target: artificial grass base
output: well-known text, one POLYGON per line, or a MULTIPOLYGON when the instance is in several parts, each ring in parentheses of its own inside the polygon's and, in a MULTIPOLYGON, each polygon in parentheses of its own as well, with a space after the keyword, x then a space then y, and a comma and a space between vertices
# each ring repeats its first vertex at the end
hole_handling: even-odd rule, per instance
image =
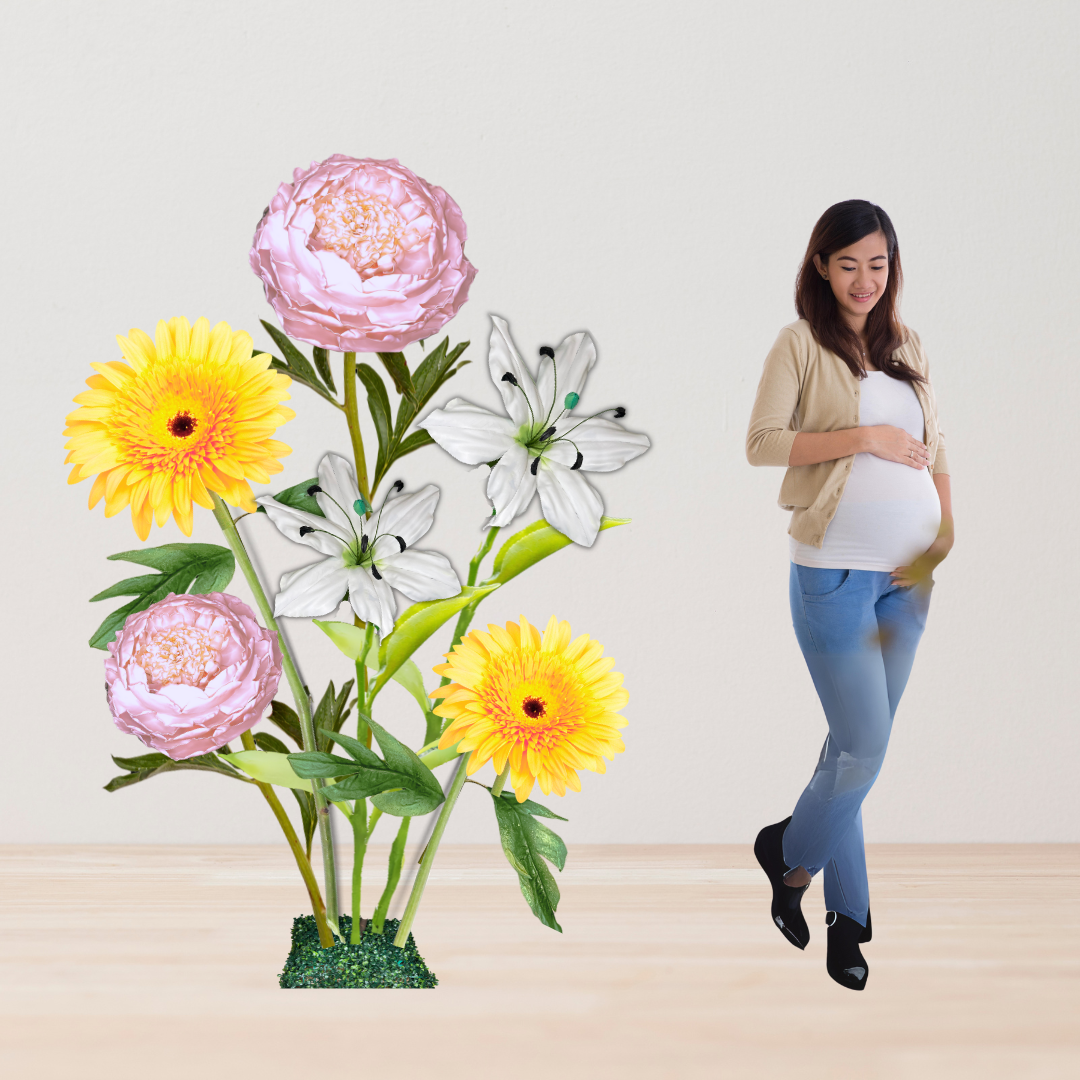
MULTIPOLYGON (((327 949, 321 948, 314 918, 311 914, 295 917, 291 933, 292 947, 279 980, 280 988, 433 988, 439 982, 420 956, 411 932, 403 949, 393 945, 399 922, 395 919, 386 919, 382 935, 371 934, 369 919, 358 944, 338 943, 327 949)), ((351 916, 343 915, 338 922, 342 933, 348 940, 352 924, 351 916)))

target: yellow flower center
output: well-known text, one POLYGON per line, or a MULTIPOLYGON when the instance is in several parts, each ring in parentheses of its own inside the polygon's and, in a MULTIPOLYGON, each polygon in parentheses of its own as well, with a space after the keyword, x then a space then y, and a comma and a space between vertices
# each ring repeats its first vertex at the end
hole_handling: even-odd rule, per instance
POLYGON ((494 663, 490 675, 478 689, 478 695, 486 704, 495 727, 503 737, 538 747, 558 744, 581 725, 584 710, 581 692, 573 668, 560 657, 549 654, 528 653, 504 657, 494 663))
POLYGON ((222 635, 203 628, 187 625, 179 625, 154 633, 136 649, 133 659, 146 673, 148 687, 153 691, 170 684, 182 684, 203 689, 219 670, 219 653, 222 642, 222 635))
POLYGON ((314 234, 324 247, 346 260, 364 280, 376 274, 392 271, 400 254, 417 246, 426 236, 429 230, 420 222, 411 225, 384 195, 352 190, 330 190, 319 195, 313 202, 317 226, 314 234))

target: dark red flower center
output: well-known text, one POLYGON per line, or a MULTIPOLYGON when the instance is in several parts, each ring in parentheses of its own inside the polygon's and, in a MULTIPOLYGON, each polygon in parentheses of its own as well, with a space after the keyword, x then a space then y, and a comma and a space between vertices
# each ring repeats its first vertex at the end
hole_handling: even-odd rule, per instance
POLYGON ((528 697, 523 701, 522 708, 525 714, 531 718, 535 719, 544 715, 546 711, 545 704, 541 699, 534 697, 528 697))
POLYGON ((185 439, 191 436, 198 425, 198 421, 188 412, 184 411, 178 413, 167 422, 167 428, 174 437, 185 439))

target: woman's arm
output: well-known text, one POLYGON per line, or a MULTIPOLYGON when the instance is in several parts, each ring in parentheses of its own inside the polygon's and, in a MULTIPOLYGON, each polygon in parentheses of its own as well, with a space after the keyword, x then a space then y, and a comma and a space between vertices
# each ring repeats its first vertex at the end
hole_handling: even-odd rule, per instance
POLYGON ((951 490, 949 474, 938 473, 933 476, 941 507, 941 522, 937 538, 929 548, 908 567, 899 567, 892 572, 893 581, 900 586, 908 586, 921 583, 930 579, 935 568, 949 553, 954 543, 954 530, 951 499, 951 490))
POLYGON ((809 465, 867 452, 884 459, 908 465, 916 469, 924 469, 930 464, 927 445, 913 438, 905 430, 889 425, 879 425, 826 432, 798 432, 792 443, 788 461, 789 466, 809 465))

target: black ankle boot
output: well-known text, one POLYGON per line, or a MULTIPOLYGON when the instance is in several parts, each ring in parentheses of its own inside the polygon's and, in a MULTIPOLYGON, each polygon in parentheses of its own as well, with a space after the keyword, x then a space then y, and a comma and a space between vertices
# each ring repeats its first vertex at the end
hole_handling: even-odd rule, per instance
POLYGON ((850 989, 860 991, 864 989, 868 978, 868 965, 859 948, 860 941, 869 940, 869 935, 865 936, 870 925, 865 929, 849 917, 834 911, 827 911, 826 916, 828 942, 827 949, 827 970, 829 975, 840 984, 850 989))
POLYGON ((804 950, 811 937, 800 907, 802 896, 810 884, 799 887, 787 886, 782 877, 790 868, 784 863, 782 841, 787 826, 791 820, 790 816, 779 823, 765 827, 758 834, 754 847, 755 856, 768 877, 773 889, 771 912, 773 921, 791 943, 804 950))

